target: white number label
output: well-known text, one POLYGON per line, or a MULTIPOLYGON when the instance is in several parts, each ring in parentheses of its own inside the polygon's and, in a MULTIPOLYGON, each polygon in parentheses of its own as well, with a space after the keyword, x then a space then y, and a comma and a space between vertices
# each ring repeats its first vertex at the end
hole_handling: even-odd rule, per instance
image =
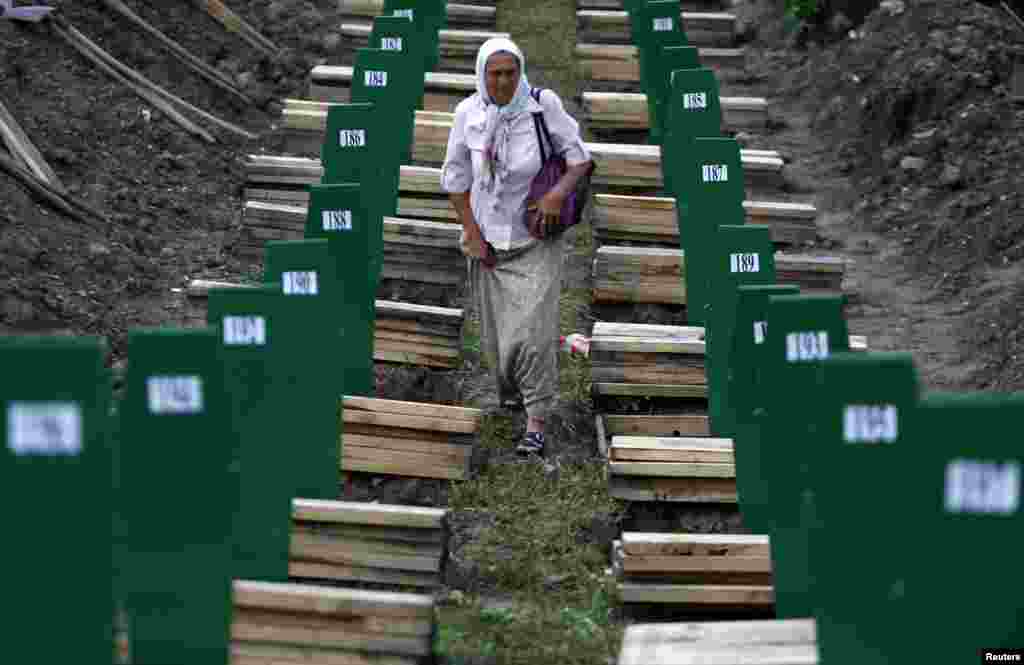
POLYGON ((703 110, 707 108, 707 92, 695 92, 693 93, 683 93, 683 106, 685 110, 703 110))
POLYGON ((730 268, 732 273, 760 273, 759 254, 755 253, 732 253, 730 256, 730 268))
POLYGON ((1019 505, 1020 489, 1020 465, 1016 462, 1008 462, 1004 464, 984 461, 957 459, 949 462, 946 467, 945 490, 945 507, 948 513, 989 514, 1011 515, 1016 513, 1019 505))
POLYGON ((702 165, 702 179, 704 183, 715 182, 724 182, 728 181, 728 171, 726 163, 717 165, 712 164, 702 165))
POLYGON ((414 9, 400 9, 395 11, 394 9, 393 16, 406 18, 410 20, 414 19, 414 9))
POLYGON ((848 443, 891 443, 895 441, 898 435, 897 408, 892 405, 847 405, 844 410, 844 441, 848 443))
POLYGON ((350 210, 326 210, 322 212, 322 222, 323 230, 328 231, 346 231, 352 229, 352 214, 350 210))
POLYGON ((810 361, 824 359, 829 356, 829 343, 827 331, 819 331, 815 332, 798 332, 786 334, 786 361, 793 362, 810 361))
POLYGON ((365 85, 368 87, 387 87, 387 71, 365 71, 365 85))
POLYGON ((339 131, 339 146, 343 148, 354 147, 362 147, 366 145, 366 132, 362 129, 343 129, 339 131))
POLYGON ((263 316, 225 316, 222 323, 224 344, 231 346, 264 346, 266 342, 266 322, 263 316))
POLYGON ((13 402, 8 404, 7 413, 8 428, 7 435, 8 448, 16 455, 79 455, 82 445, 82 429, 80 407, 74 403, 48 402, 13 402))
POLYGON ((201 378, 196 376, 153 376, 147 378, 147 390, 148 404, 150 413, 157 415, 180 414, 194 414, 203 412, 203 398, 201 378))
POLYGON ((403 41, 401 37, 383 37, 381 40, 381 50, 398 51, 403 51, 403 41))
POLYGON ((653 19, 653 30, 657 32, 670 31, 673 29, 673 19, 670 17, 657 17, 653 19))
POLYGON ((753 323, 754 341, 756 345, 763 344, 766 338, 767 330, 767 321, 756 321, 753 323))
POLYGON ((293 271, 282 273, 283 294, 288 295, 318 295, 318 286, 317 273, 314 271, 293 271))

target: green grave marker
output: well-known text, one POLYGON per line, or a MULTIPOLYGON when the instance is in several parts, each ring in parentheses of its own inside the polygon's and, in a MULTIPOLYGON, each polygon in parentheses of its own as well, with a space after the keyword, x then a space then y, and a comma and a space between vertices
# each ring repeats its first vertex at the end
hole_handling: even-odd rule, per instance
POLYGON ((109 427, 110 381, 104 366, 105 346, 99 338, 0 337, 0 438, 0 494, 9 508, 4 515, 10 536, 5 554, 5 601, 10 610, 5 621, 5 652, 10 663, 111 663, 113 627, 112 461, 107 436, 109 427))
MULTIPOLYGON (((663 112, 665 116, 662 137, 662 171, 665 193, 674 196, 682 196, 687 193, 688 181, 677 182, 676 173, 685 172, 687 163, 694 150, 694 141, 699 138, 717 138, 721 136, 722 118, 718 83, 711 69, 701 68, 671 71, 669 88, 663 112)), ((743 178, 735 180, 737 190, 743 191, 743 178)))
POLYGON ((775 261, 769 227, 760 225, 719 226, 710 249, 713 253, 706 273, 699 276, 706 283, 709 294, 706 303, 708 313, 705 333, 709 410, 709 415, 712 434, 719 437, 732 437, 735 433, 735 421, 728 378, 733 361, 731 356, 733 332, 736 321, 737 286, 746 285, 769 285, 775 282, 775 261))
POLYGON ((655 75, 658 70, 656 64, 662 47, 688 45, 687 39, 682 27, 680 0, 654 0, 637 7, 631 14, 631 29, 634 43, 638 48, 640 72, 640 88, 645 93, 655 89, 655 75))
POLYGON ((381 114, 376 112, 377 105, 366 103, 354 103, 329 106, 325 139, 322 149, 323 184, 348 183, 360 184, 370 200, 378 204, 378 213, 384 216, 396 215, 400 166, 397 154, 398 145, 393 136, 388 135, 390 130, 381 114))
POLYGON ((264 283, 281 283, 284 297, 280 324, 276 326, 278 342, 298 368, 291 378, 290 389, 301 395, 303 410, 288 416, 293 425, 301 423, 302 446, 287 446, 289 463, 294 467, 295 496, 314 499, 336 499, 340 482, 341 396, 345 394, 374 395, 372 351, 365 339, 364 313, 360 308, 346 305, 341 294, 343 287, 337 276, 337 262, 331 253, 327 239, 312 239, 297 241, 273 241, 266 244, 264 283))
MULTIPOLYGON (((424 48, 425 39, 422 32, 412 20, 404 16, 379 16, 374 19, 369 45, 371 49, 401 54, 403 63, 402 74, 408 73, 408 78, 412 79, 415 72, 419 69, 419 86, 413 81, 407 90, 400 91, 411 99, 414 108, 423 108, 424 86, 424 78, 427 63, 424 48)), ((362 84, 368 84, 364 74, 362 84)))
POLYGON ((651 72, 652 80, 651 89, 647 91, 649 126, 649 143, 660 145, 665 134, 667 121, 666 105, 671 91, 671 77, 673 72, 678 70, 699 69, 701 66, 698 49, 691 46, 669 46, 660 48, 658 56, 653 59, 651 72))
POLYGON ((424 85, 423 72, 417 67, 411 65, 408 57, 400 52, 375 49, 358 49, 356 53, 351 96, 352 103, 374 103, 374 113, 381 116, 381 121, 388 130, 378 136, 378 147, 373 153, 379 169, 397 179, 400 165, 410 162, 414 137, 415 109, 422 104, 424 85))
POLYGON ((238 479, 232 411, 225 387, 220 341, 216 330, 169 330, 133 331, 128 337, 128 367, 120 428, 121 514, 124 539, 123 588, 131 659, 137 665, 164 665, 172 663, 222 665, 227 661, 231 611, 231 527, 238 505, 238 479))
MULTIPOLYGON (((918 398, 919 385, 910 353, 838 353, 818 363, 814 407, 818 444, 807 451, 817 524, 809 524, 810 566, 819 652, 822 663, 858 663, 864 665, 892 662, 886 651, 892 639, 906 640, 904 623, 914 616, 906 614, 904 596, 894 592, 894 581, 920 562, 920 553, 936 554, 908 540, 908 524, 913 524, 913 533, 919 530, 917 519, 906 511, 905 476, 911 468, 900 465, 901 448, 911 457, 927 452, 933 442, 907 433, 918 398), (866 538, 885 546, 866 546, 866 538)), ((939 603, 948 611, 945 599, 939 603)))
POLYGON ((727 369, 731 400, 726 404, 734 409, 734 449, 738 498, 744 526, 752 533, 767 534, 770 522, 766 513, 769 509, 768 487, 761 471, 761 445, 765 414, 766 390, 763 377, 766 352, 768 302, 771 296, 799 294, 799 287, 792 285, 745 285, 737 288, 736 317, 733 330, 731 360, 727 369))
POLYGON ((706 306, 711 296, 708 288, 707 275, 718 226, 743 226, 746 220, 743 203, 744 180, 738 145, 734 139, 714 139, 700 139, 694 142, 688 153, 684 169, 677 177, 682 193, 676 194, 676 211, 681 247, 686 258, 687 276, 687 317, 691 325, 705 325, 706 306))
POLYGON ((384 15, 405 17, 413 21, 417 29, 422 34, 422 43, 425 72, 437 71, 440 57, 440 44, 439 31, 447 25, 447 0, 385 0, 384 5, 384 15))
POLYGON ((375 298, 379 286, 383 262, 383 218, 363 195, 361 186, 351 184, 309 186, 310 197, 305 232, 306 239, 322 238, 328 240, 331 253, 337 261, 338 278, 345 284, 341 294, 347 305, 360 305, 366 308, 366 319, 370 332, 371 356, 373 323, 375 319, 375 298), (366 278, 366 290, 357 287, 361 278, 366 278))
POLYGON ((293 439, 294 423, 281 415, 303 411, 303 396, 286 387, 296 368, 286 348, 281 347, 277 334, 283 298, 279 284, 250 288, 211 289, 208 298, 208 325, 219 332, 226 383, 235 425, 239 474, 239 507, 233 526, 233 578, 287 582, 290 527, 294 480, 281 471, 289 454, 282 447, 282 443, 293 439))
POLYGON ((768 329, 764 382, 767 399, 767 417, 762 435, 761 470, 766 482, 773 568, 776 614, 779 618, 811 617, 813 606, 810 590, 811 581, 808 569, 808 546, 805 525, 814 521, 813 497, 809 496, 808 460, 812 447, 820 445, 814 426, 817 363, 836 352, 848 351, 849 336, 843 313, 843 297, 802 294, 798 296, 774 296, 769 299, 767 323, 768 329))

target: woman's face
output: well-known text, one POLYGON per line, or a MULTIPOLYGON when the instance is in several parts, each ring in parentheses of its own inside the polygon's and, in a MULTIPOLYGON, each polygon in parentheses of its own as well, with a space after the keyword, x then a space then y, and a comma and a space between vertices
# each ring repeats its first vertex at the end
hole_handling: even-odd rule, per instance
POLYGON ((519 84, 520 74, 517 58, 512 54, 505 52, 500 52, 489 56, 485 69, 485 77, 488 94, 495 104, 502 106, 506 105, 512 100, 519 84))

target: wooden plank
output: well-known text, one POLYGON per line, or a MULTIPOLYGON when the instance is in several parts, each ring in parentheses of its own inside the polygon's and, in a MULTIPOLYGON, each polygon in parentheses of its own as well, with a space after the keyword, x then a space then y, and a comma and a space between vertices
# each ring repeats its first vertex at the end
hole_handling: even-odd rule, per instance
POLYGON ((729 438, 709 437, 675 437, 616 435, 612 439, 612 447, 618 449, 647 449, 671 451, 679 450, 686 451, 697 450, 733 453, 734 445, 733 439, 729 438))
POLYGON ((628 555, 650 555, 745 556, 771 557, 769 536, 764 535, 732 534, 679 534, 632 532, 623 532, 621 536, 622 551, 628 555))
POLYGON ((816 644, 816 622, 812 619, 787 619, 777 620, 702 622, 635 624, 627 627, 623 639, 623 645, 648 643, 673 644, 681 648, 694 647, 706 645, 803 644, 811 645, 816 644))
POLYGON ((387 552, 379 548, 370 549, 357 542, 340 542, 335 539, 311 534, 292 534, 290 546, 290 559, 335 564, 435 573, 440 571, 440 554, 387 552))
POLYGON ((354 423, 346 423, 343 428, 342 439, 349 434, 357 434, 375 437, 400 438, 424 442, 445 443, 468 445, 463 439, 472 440, 472 435, 404 428, 384 427, 354 423))
POLYGON ((374 354, 374 360, 378 362, 385 362, 406 365, 430 367, 445 369, 455 369, 461 364, 457 358, 441 358, 405 351, 396 351, 375 349, 374 354))
POLYGON ((347 423, 351 422, 372 425, 378 425, 388 427, 401 427, 409 429, 419 429, 470 434, 476 432, 479 424, 474 421, 434 416, 433 417, 380 413, 367 411, 343 410, 342 416, 343 422, 347 423))
POLYGON ((348 408, 383 413, 429 417, 441 417, 472 422, 479 424, 483 412, 479 409, 421 402, 413 402, 356 396, 344 396, 342 401, 344 408, 348 408))
POLYGON ((706 329, 702 326, 684 326, 649 324, 625 323, 596 321, 593 326, 592 337, 601 337, 608 336, 613 337, 624 336, 656 338, 703 339, 706 329))
POLYGON ((233 585, 233 602, 235 607, 274 610, 285 612, 348 616, 355 614, 373 614, 386 616, 432 618, 434 605, 432 597, 415 594, 327 587, 242 580, 234 580, 233 585))
POLYGON ((264 622, 248 621, 236 614, 231 629, 232 640, 248 641, 262 643, 342 648, 365 651, 378 651, 418 656, 427 656, 430 651, 430 638, 397 636, 384 633, 369 633, 342 627, 331 629, 319 629, 300 626, 281 626, 269 621, 264 622))
POLYGON ((628 574, 639 573, 663 573, 667 574, 678 573, 751 573, 770 574, 772 570, 770 556, 702 556, 698 555, 680 556, 645 555, 633 555, 623 557, 624 572, 628 574))
POLYGON ((299 628, 317 631, 331 631, 339 629, 372 635, 422 638, 429 637, 433 627, 431 618, 422 618, 367 615, 331 616, 307 613, 299 614, 270 610, 243 608, 235 608, 234 618, 235 624, 261 625, 274 626, 280 628, 299 628))
POLYGON ((702 340, 684 339, 660 338, 611 337, 602 337, 591 339, 591 349, 601 351, 622 351, 652 353, 672 353, 705 355, 705 344, 702 340))
POLYGON ((698 386, 707 384, 704 367, 647 363, 643 364, 628 364, 616 365, 611 362, 592 363, 591 370, 591 381, 595 383, 636 384, 650 384, 668 386, 686 385, 698 386))
POLYGON ((633 476, 671 478, 735 478, 735 464, 707 463, 657 463, 635 462, 617 462, 611 461, 608 466, 612 476, 633 476))
POLYGON ((709 421, 707 415, 649 415, 643 416, 608 414, 604 416, 607 432, 612 435, 625 434, 658 435, 669 434, 695 436, 710 436, 709 421))
POLYGON ((411 439, 374 436, 361 434, 345 433, 342 437, 343 454, 352 446, 357 446, 361 448, 374 448, 404 453, 416 453, 430 456, 439 461, 443 460, 448 463, 464 463, 470 457, 471 447, 463 445, 439 443, 431 441, 419 441, 411 439))
POLYGON ((646 645, 629 648, 628 653, 625 649, 618 665, 813 665, 818 665, 817 645, 783 645, 759 644, 748 646, 720 646, 714 645, 679 649, 673 646, 657 645, 646 645))
POLYGON ((770 608, 774 603, 773 587, 756 585, 688 585, 644 584, 623 582, 618 585, 622 601, 628 603, 667 603, 709 608, 714 607, 757 607, 770 608))
POLYGON ((597 382, 592 384, 593 394, 611 396, 635 396, 689 398, 702 399, 707 397, 708 391, 707 385, 671 385, 597 382))
POLYGON ((316 562, 289 561, 289 575, 292 579, 346 582, 366 582, 404 587, 432 589, 440 585, 439 576, 435 573, 425 573, 413 571, 391 570, 371 567, 355 566, 316 562))
POLYGON ((609 494, 614 498, 630 501, 646 501, 696 503, 737 503, 735 479, 725 478, 663 478, 616 476, 609 476, 609 494))
POLYGON ((447 510, 412 506, 396 506, 392 505, 306 499, 294 499, 292 503, 292 519, 296 521, 306 521, 368 525, 394 526, 408 528, 440 529, 447 510))
POLYGON ((611 459, 615 461, 670 462, 718 463, 723 464, 735 464, 735 458, 732 451, 721 451, 694 449, 667 450, 623 448, 613 446, 611 450, 611 459))
POLYGON ((291 533, 300 533, 317 534, 341 540, 361 541, 369 546, 374 546, 379 543, 384 545, 397 544, 426 547, 442 547, 444 540, 443 530, 437 529, 407 529, 396 527, 388 527, 340 524, 330 524, 314 522, 292 522, 291 533))
POLYGON ((418 461, 405 462, 393 457, 383 461, 347 455, 342 459, 341 469, 345 471, 363 472, 372 474, 402 476, 424 478, 432 478, 444 480, 463 480, 466 476, 465 469, 448 466, 425 465, 418 461))
POLYGON ((231 645, 230 665, 417 665, 418 661, 415 657, 408 657, 331 649, 322 649, 314 647, 257 644, 243 641, 233 641, 231 645))

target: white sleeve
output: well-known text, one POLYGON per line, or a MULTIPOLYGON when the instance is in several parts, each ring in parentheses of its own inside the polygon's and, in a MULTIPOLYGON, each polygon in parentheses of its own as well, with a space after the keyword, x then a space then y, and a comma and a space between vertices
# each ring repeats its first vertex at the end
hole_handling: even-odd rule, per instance
POLYGON ((564 156, 569 167, 585 163, 591 160, 591 156, 581 136, 578 123, 572 116, 567 113, 559 96, 553 90, 545 89, 540 96, 541 104, 544 109, 544 117, 553 141, 560 154, 564 156))
POLYGON ((449 134, 446 155, 441 171, 441 190, 450 193, 460 193, 470 191, 472 184, 472 160, 470 150, 465 139, 465 110, 460 108, 456 110, 452 129, 449 134))

